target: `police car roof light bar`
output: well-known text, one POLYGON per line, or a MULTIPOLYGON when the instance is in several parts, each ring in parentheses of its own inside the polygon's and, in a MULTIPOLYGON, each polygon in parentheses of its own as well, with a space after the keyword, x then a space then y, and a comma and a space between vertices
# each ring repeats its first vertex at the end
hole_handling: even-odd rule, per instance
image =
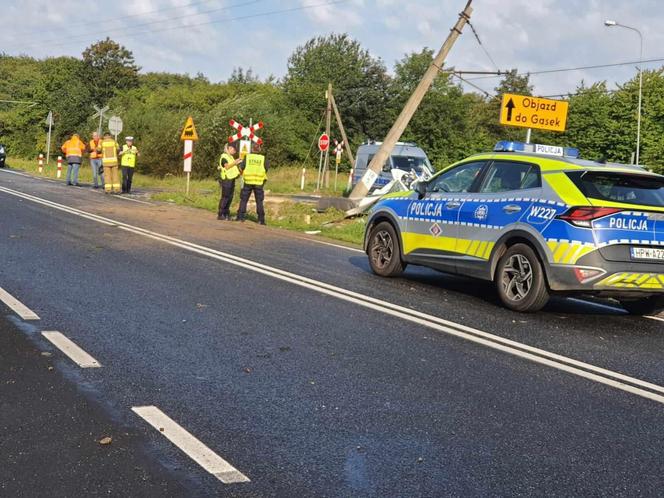
POLYGON ((531 153, 543 155, 549 155, 572 158, 579 158, 580 154, 578 148, 552 146, 548 145, 534 144, 515 141, 510 141, 504 140, 498 142, 494 148, 494 152, 514 152, 531 153))

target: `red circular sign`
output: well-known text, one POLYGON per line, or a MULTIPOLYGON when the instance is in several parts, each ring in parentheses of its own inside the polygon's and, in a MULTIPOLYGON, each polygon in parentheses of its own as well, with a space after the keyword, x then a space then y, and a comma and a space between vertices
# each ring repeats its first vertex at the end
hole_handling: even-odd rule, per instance
POLYGON ((319 139, 318 144, 319 150, 323 152, 327 151, 330 145, 330 139, 328 135, 326 134, 322 134, 319 139))

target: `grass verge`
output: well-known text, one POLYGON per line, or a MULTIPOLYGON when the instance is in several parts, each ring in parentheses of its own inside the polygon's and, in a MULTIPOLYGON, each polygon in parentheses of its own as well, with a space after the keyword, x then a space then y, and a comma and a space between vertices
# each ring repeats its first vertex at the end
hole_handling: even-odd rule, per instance
MULTIPOLYGON (((301 169, 293 167, 283 167, 269 172, 269 180, 266 186, 266 200, 265 205, 268 225, 300 232, 313 232, 325 237, 358 245, 362 244, 366 218, 362 217, 345 221, 343 211, 330 209, 323 213, 316 212, 313 205, 291 201, 282 197, 276 198, 269 194, 312 193, 315 187, 315 172, 309 171, 313 177, 307 184, 304 192, 299 189, 301 169)), ((150 197, 154 200, 203 209, 216 213, 219 200, 219 183, 213 179, 191 179, 189 196, 184 194, 186 178, 168 175, 164 179, 136 172, 133 183, 137 189, 148 189, 150 197)), ((37 162, 11 158, 6 161, 11 168, 21 169, 42 177, 56 179, 57 168, 52 160, 50 166, 45 167, 43 173, 39 174, 37 162)), ((92 183, 92 173, 89 164, 85 162, 80 169, 79 178, 80 183, 92 183)), ((232 208, 233 215, 237 212, 239 201, 239 183, 232 208)), ((64 181, 67 165, 64 163, 61 180, 64 181)), ((248 219, 257 219, 250 213, 248 219)), ((332 193, 321 192, 327 196, 332 193)))

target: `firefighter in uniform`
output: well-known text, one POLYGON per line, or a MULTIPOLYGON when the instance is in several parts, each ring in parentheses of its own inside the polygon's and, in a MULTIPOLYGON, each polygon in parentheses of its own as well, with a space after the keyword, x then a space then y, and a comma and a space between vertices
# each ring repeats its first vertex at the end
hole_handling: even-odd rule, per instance
POLYGON ((224 147, 224 151, 219 160, 220 179, 221 191, 221 196, 218 209, 218 220, 230 220, 230 206, 233 199, 236 179, 240 176, 240 170, 237 164, 241 163, 241 159, 235 159, 236 148, 233 144, 229 144, 224 147))
POLYGON ((102 161, 105 181, 104 186, 106 193, 120 193, 121 189, 118 168, 118 145, 109 133, 106 133, 101 143, 102 155, 102 161))
POLYGON ((244 182, 244 186, 241 191, 240 203, 237 220, 243 222, 245 219, 248 201, 253 191, 255 199, 258 221, 261 225, 265 225, 265 214, 263 202, 264 200, 264 191, 263 187, 267 177, 266 173, 268 166, 264 155, 256 153, 248 153, 241 165, 244 182))
POLYGON ((133 137, 129 136, 125 138, 126 144, 122 146, 119 154, 121 158, 122 180, 122 193, 130 193, 132 184, 133 176, 136 164, 136 158, 140 155, 137 148, 133 144, 133 137))

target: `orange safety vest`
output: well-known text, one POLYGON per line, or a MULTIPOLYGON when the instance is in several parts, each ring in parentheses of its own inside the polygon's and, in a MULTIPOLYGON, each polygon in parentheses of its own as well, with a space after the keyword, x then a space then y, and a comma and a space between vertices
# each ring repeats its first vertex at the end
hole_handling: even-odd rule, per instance
POLYGON ((62 150, 66 157, 73 156, 78 157, 82 157, 86 147, 85 143, 77 137, 72 137, 63 144, 62 150))
POLYGON ((90 159, 97 159, 102 158, 101 146, 102 140, 100 139, 96 139, 98 140, 91 139, 89 143, 90 156, 90 159))

